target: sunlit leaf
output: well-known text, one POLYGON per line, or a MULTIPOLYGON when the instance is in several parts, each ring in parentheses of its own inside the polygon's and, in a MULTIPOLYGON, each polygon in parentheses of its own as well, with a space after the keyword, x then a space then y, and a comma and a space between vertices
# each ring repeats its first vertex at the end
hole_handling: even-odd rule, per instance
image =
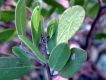
POLYGON ((74 6, 69 8, 60 16, 59 21, 58 29, 57 38, 57 45, 64 42, 67 43, 70 38, 78 31, 80 27, 83 22, 85 16, 85 12, 83 8, 79 6, 74 6))

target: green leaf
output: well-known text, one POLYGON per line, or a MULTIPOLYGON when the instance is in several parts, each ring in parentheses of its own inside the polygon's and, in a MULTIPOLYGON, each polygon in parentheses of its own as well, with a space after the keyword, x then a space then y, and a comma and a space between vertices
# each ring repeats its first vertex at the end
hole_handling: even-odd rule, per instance
POLYGON ((49 38, 47 46, 48 46, 48 49, 50 53, 52 50, 56 45, 56 40, 57 34, 58 24, 58 20, 52 20, 49 25, 48 28, 47 33, 48 33, 50 38, 49 38))
POLYGON ((83 6, 85 1, 86 0, 70 0, 70 4, 73 5, 79 5, 83 6))
POLYGON ((62 69, 67 62, 70 56, 70 50, 67 44, 63 43, 54 48, 50 54, 49 61, 48 63, 50 68, 54 69, 52 70, 57 70, 58 71, 62 69))
POLYGON ((25 51, 18 47, 13 47, 13 49, 12 50, 15 55, 21 58, 27 59, 28 61, 28 57, 29 58, 27 53, 25 51))
POLYGON ((3 30, 0 30, 0 43, 3 43, 11 40, 15 37, 16 31, 13 29, 7 29, 3 30))
POLYGON ((58 26, 58 21, 56 20, 52 20, 49 24, 47 31, 47 33, 48 33, 50 38, 52 38, 52 37, 56 31, 56 30, 58 26))
POLYGON ((32 33, 32 40, 34 45, 38 46, 40 38, 42 33, 43 28, 42 24, 43 26, 43 21, 44 20, 40 19, 40 7, 38 6, 37 5, 33 11, 31 18, 31 24, 32 22, 31 26, 32 25, 31 29, 32 33))
POLYGON ((33 11, 31 18, 32 23, 35 30, 37 33, 39 31, 39 27, 40 17, 40 7, 38 6, 37 5, 33 11))
POLYGON ((15 12, 12 10, 0 10, 0 21, 9 22, 14 20, 15 12))
POLYGON ((38 59, 45 63, 47 62, 47 59, 41 54, 36 46, 32 44, 30 40, 28 40, 25 36, 21 35, 19 35, 19 39, 32 51, 38 59))
POLYGON ((57 13, 61 14, 65 9, 63 6, 54 0, 48 1, 50 0, 44 0, 44 2, 51 6, 55 9, 57 13))
POLYGON ((105 42, 106 42, 106 33, 98 33, 97 35, 96 33, 96 38, 97 40, 101 40, 105 42))
POLYGON ((89 3, 86 8, 87 15, 93 18, 95 18, 99 10, 99 6, 98 3, 94 2, 96 3, 89 3))
POLYGON ((19 78, 23 76, 33 70, 34 68, 31 63, 29 63, 26 61, 20 58, 8 58, 4 57, 6 58, 3 57, 1 58, 0 59, 0 80, 11 80, 19 78))
POLYGON ((33 0, 26 0, 26 4, 29 8, 32 4, 33 0))
POLYGON ((73 77, 83 66, 83 64, 86 60, 87 58, 87 54, 84 50, 76 48, 72 48, 71 51, 71 56, 70 57, 72 58, 69 59, 67 63, 62 70, 59 71, 59 75, 63 76, 61 77, 69 78, 73 77))
POLYGON ((67 43, 70 38, 78 31, 80 27, 83 22, 85 16, 85 12, 83 8, 79 6, 74 6, 69 8, 60 16, 59 21, 58 29, 57 38, 57 45, 64 42, 67 43))
POLYGON ((27 21, 26 16, 26 7, 25 0, 19 0, 16 7, 15 16, 16 24, 16 28, 18 35, 25 35, 26 29, 26 19, 27 21))
POLYGON ((0 6, 2 6, 2 5, 4 1, 5 0, 0 0, 0 6))

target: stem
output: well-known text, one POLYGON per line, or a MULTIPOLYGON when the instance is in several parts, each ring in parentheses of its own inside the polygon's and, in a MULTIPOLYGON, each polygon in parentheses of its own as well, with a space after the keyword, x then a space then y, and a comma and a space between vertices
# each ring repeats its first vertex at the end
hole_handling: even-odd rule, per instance
POLYGON ((49 66, 47 65, 46 64, 46 68, 48 76, 48 80, 52 80, 52 78, 49 66))
MULTIPOLYGON (((40 46, 39 47, 40 51, 46 58, 47 60, 49 57, 47 53, 47 46, 46 48, 47 44, 47 35, 42 35, 40 42, 40 46)), ((47 67, 45 67, 47 71, 48 79, 48 80, 52 80, 52 77, 49 66, 48 65, 47 63, 46 66, 47 67)))

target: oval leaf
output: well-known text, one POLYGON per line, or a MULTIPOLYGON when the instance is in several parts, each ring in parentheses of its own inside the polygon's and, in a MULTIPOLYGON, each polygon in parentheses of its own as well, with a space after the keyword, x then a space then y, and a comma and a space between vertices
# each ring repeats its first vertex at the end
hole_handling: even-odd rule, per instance
POLYGON ((26 16, 26 6, 25 2, 26 4, 25 0, 19 0, 17 6, 16 7, 15 16, 16 24, 16 28, 18 35, 25 35, 26 29, 26 19, 27 21, 26 16))
POLYGON ((62 77, 69 78, 73 77, 83 66, 83 64, 86 60, 87 59, 87 55, 85 51, 81 49, 76 48, 72 48, 71 50, 71 54, 72 54, 70 59, 69 59, 67 63, 64 67, 59 73, 62 77))
POLYGON ((57 45, 64 42, 67 43, 70 38, 76 33, 76 30, 77 32, 83 22, 85 16, 85 12, 83 8, 79 6, 74 6, 70 8, 69 8, 61 15, 59 19, 59 23, 57 37, 57 45))
POLYGON ((49 61, 48 63, 50 68, 54 69, 52 70, 57 70, 58 71, 62 69, 68 60, 70 56, 70 50, 67 44, 63 43, 54 48, 50 54, 49 61))

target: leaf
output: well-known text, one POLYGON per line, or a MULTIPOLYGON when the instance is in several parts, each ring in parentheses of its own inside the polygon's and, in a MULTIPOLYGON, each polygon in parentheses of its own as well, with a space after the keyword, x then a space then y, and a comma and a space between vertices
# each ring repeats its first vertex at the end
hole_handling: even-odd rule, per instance
POLYGON ((33 0, 26 0, 26 4, 29 8, 32 4, 33 0))
POLYGON ((5 0, 0 0, 0 6, 2 6, 4 1, 5 0))
POLYGON ((57 70, 58 71, 62 69, 67 62, 70 56, 70 50, 67 44, 63 43, 54 48, 50 54, 49 61, 48 63, 50 68, 54 69, 52 70, 57 70))
POLYGON ((85 1, 86 0, 70 0, 70 4, 73 5, 79 5, 83 6, 85 1))
POLYGON ((36 46, 35 46, 31 43, 32 42, 28 40, 25 36, 21 35, 19 35, 19 39, 32 51, 38 59, 45 63, 47 62, 47 60, 39 51, 36 46))
POLYGON ((15 12, 12 10, 0 10, 0 21, 9 22, 14 20, 15 12))
POLYGON ((72 48, 71 51, 71 56, 70 57, 72 58, 69 59, 67 63, 62 70, 59 71, 59 75, 63 76, 61 77, 69 78, 73 77, 83 66, 83 64, 86 60, 87 58, 87 54, 84 50, 76 48, 72 48))
POLYGON ((1 58, 0 59, 0 80, 11 80, 19 78, 33 70, 34 67, 33 67, 31 63, 28 63, 24 60, 20 58, 9 58, 3 57, 1 58))
POLYGON ((42 8, 41 11, 41 15, 43 16, 47 19, 50 17, 55 10, 56 9, 50 6, 47 7, 49 8, 42 8))
POLYGON ((57 45, 64 42, 67 43, 70 38, 77 32, 83 22, 85 16, 85 12, 83 8, 77 5, 78 6, 74 6, 70 8, 69 8, 60 16, 59 20, 58 31, 57 35, 57 39, 56 42, 57 40, 57 45))
POLYGON ((17 32, 13 29, 7 29, 3 30, 0 30, 0 43, 2 43, 12 40, 16 33, 17 32))
POLYGON ((51 21, 48 27, 47 33, 48 33, 50 38, 49 38, 47 46, 48 46, 49 54, 56 45, 56 40, 57 34, 58 24, 58 20, 54 20, 52 21, 51 21))
POLYGON ((12 50, 15 55, 21 58, 27 59, 28 61, 28 57, 29 58, 27 53, 25 51, 18 47, 13 47, 13 49, 12 50))
POLYGON ((63 6, 54 0, 48 1, 50 0, 44 0, 44 2, 51 6, 55 9, 57 13, 61 14, 65 9, 63 6))
POLYGON ((52 38, 52 37, 56 31, 56 30, 58 26, 58 21, 56 20, 52 20, 49 24, 47 31, 47 33, 48 33, 50 38, 52 38))
POLYGON ((97 35, 96 33, 96 38, 97 40, 101 40, 105 42, 106 42, 106 33, 98 33, 97 35))
POLYGON ((31 26, 32 25, 31 29, 32 35, 32 40, 34 45, 38 46, 39 45, 39 41, 41 37, 41 35, 43 32, 44 28, 42 27, 45 27, 41 25, 43 25, 43 18, 40 19, 40 7, 38 6, 36 6, 32 14, 31 19, 31 24, 32 22, 31 26))
POLYGON ((27 21, 26 16, 26 7, 25 0, 19 0, 16 7, 15 16, 16 24, 16 28, 18 35, 25 35, 26 27, 26 19, 27 21))
POLYGON ((97 1, 97 4, 96 2, 94 3, 89 3, 86 8, 87 15, 93 18, 95 18, 99 10, 99 6, 97 1))
POLYGON ((35 30, 37 33, 39 31, 39 27, 40 17, 40 7, 38 6, 37 5, 33 11, 31 18, 32 23, 35 30))

